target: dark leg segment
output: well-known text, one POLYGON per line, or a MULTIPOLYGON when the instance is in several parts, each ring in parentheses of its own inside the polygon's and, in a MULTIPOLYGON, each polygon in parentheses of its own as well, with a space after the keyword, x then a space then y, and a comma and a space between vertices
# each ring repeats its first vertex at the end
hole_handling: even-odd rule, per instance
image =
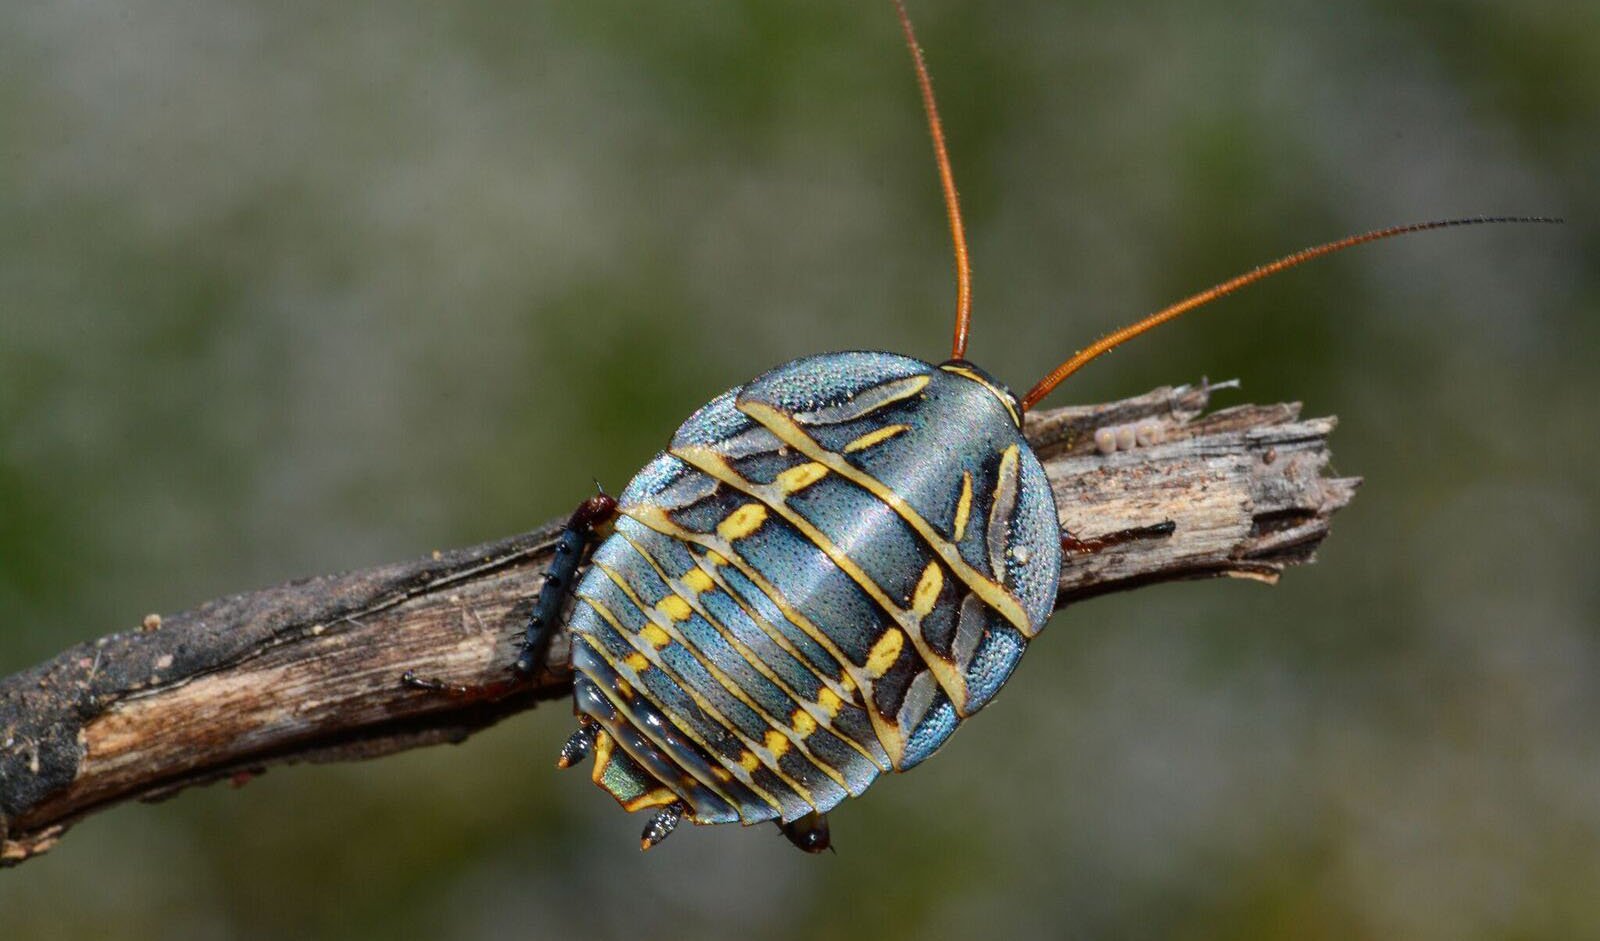
POLYGON ((779 829, 788 840, 799 849, 809 853, 819 853, 831 849, 831 838, 826 815, 813 812, 786 824, 778 824, 779 829))
POLYGON ((680 822, 687 809, 686 805, 680 800, 662 808, 645 828, 641 837, 641 850, 647 851, 670 835, 680 822))
MULTIPOLYGON (((521 652, 512 668, 518 681, 528 679, 542 667, 564 602, 574 583, 577 571, 588 549, 608 532, 617 515, 615 499, 602 493, 583 501, 557 538, 551 565, 519 644, 521 652)), ((470 687, 417 676, 415 672, 407 670, 401 677, 401 684, 411 689, 441 693, 457 697, 492 699, 508 693, 518 682, 499 682, 470 687)))
POLYGON ((1087 555, 1096 553, 1110 547, 1142 538, 1154 538, 1171 536, 1176 530, 1176 523, 1170 520, 1158 524, 1121 530, 1089 539, 1080 539, 1068 531, 1062 530, 1061 545, 1063 553, 1074 555, 1087 555))
POLYGON ((563 769, 571 767, 584 759, 593 748, 599 728, 588 716, 581 716, 579 729, 572 734, 562 748, 557 763, 557 767, 563 769))
POLYGON ((573 514, 557 539, 554 558, 528 621, 521 644, 522 651, 513 668, 518 676, 529 677, 542 667, 567 594, 571 590, 579 566, 587 549, 607 531, 616 516, 616 501, 603 493, 584 501, 573 514))
POLYGON ((412 670, 407 670, 402 675, 400 679, 403 686, 413 690, 445 693, 454 696, 466 696, 470 694, 468 687, 456 684, 447 684, 439 680, 430 678, 425 679, 420 677, 412 670))
POLYGON ((400 678, 402 685, 409 689, 443 694, 453 698, 473 700, 494 700, 507 695, 520 685, 518 682, 506 680, 471 686, 446 683, 438 679, 419 677, 413 670, 407 670, 400 678))

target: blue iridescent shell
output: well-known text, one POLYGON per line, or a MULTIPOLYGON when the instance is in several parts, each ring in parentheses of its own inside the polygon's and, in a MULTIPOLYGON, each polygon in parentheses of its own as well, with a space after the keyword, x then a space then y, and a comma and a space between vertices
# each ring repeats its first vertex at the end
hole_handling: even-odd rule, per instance
POLYGON ((1045 473, 1020 432, 1017 403, 1009 391, 964 362, 937 366, 886 352, 847 352, 796 359, 714 399, 683 423, 668 448, 636 475, 619 499, 620 517, 576 587, 571 617, 578 709, 604 729, 594 778, 631 809, 683 801, 696 822, 793 820, 862 793, 881 772, 907 770, 932 754, 962 721, 993 698, 1052 611, 1061 564, 1057 513, 1045 473))

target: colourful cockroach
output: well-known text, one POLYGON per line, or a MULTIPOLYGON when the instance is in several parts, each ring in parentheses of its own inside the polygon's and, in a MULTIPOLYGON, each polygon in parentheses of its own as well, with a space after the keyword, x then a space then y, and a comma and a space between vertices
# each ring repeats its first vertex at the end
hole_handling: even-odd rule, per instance
MULTIPOLYGON (((577 729, 559 754, 563 768, 594 752, 593 780, 629 810, 656 809, 641 838, 648 850, 686 817, 699 824, 775 821, 796 846, 815 853, 830 846, 825 814, 848 796, 860 796, 881 773, 907 770, 931 756, 963 721, 993 699, 1053 610, 1064 547, 1055 502, 1042 466, 1021 432, 1023 414, 1084 364, 1146 330, 1285 268, 1362 243, 1445 226, 1539 220, 1523 217, 1451 219, 1382 229, 1305 249, 1201 292, 1098 340, 1060 365, 1021 397, 964 359, 971 311, 969 262, 953 178, 928 72, 902 1, 894 0, 923 99, 954 243, 957 301, 952 358, 939 366, 883 351, 830 353, 793 360, 718 396, 697 411, 615 500, 601 493, 582 504, 558 539, 555 559, 529 621, 514 672, 526 678, 541 668, 554 631, 570 630, 577 729)), ((413 687, 448 688, 407 674, 413 687)))

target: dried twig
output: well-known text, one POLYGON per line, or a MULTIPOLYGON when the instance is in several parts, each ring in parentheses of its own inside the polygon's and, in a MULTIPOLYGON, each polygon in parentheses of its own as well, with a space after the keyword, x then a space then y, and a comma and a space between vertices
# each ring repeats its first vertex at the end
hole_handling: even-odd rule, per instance
MULTIPOLYGON (((461 741, 482 727, 570 690, 565 637, 552 646, 550 672, 494 701, 466 701, 403 689, 397 679, 406 668, 467 685, 505 679, 513 654, 510 640, 526 616, 557 527, 551 525, 505 540, 364 571, 314 578, 226 598, 73 648, 38 666, 0 681, 0 863, 16 864, 48 849, 80 818, 125 800, 159 798, 194 784, 256 773, 275 762, 361 760, 427 744, 461 741)), ((1069 555, 1061 581, 1059 605, 1156 581, 1227 575, 1274 581, 1285 566, 1309 561, 1334 512, 1350 502, 1358 480, 1323 478, 1333 418, 1298 420, 1298 405, 1243 406, 1203 415, 1211 388, 1165 388, 1122 402, 1031 414, 1026 429, 1053 482, 1064 528, 1088 546, 1113 533, 1150 526, 1147 535, 1106 540, 1101 551, 1069 555), (1161 443, 1106 455, 1096 448, 1095 430, 1134 424, 1161 443)))

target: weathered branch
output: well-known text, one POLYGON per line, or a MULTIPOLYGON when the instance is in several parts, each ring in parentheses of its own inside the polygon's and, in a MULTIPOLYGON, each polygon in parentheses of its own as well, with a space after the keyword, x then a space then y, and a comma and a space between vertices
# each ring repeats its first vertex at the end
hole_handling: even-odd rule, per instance
MULTIPOLYGON (((0 681, 0 862, 13 865, 51 848, 72 822, 124 800, 160 798, 190 785, 255 773, 276 762, 361 760, 427 744, 461 741, 480 728, 570 690, 565 637, 553 644, 551 672, 492 701, 472 701, 406 690, 396 680, 406 668, 468 685, 504 680, 513 655, 510 640, 526 616, 557 527, 551 524, 524 535, 413 561, 227 597, 70 649, 50 661, 0 681)), ((1172 522, 1172 533, 1123 540, 1066 559, 1058 605, 1155 581, 1226 575, 1273 581, 1287 565, 1310 561, 1335 512, 1350 501, 1358 480, 1324 478, 1333 418, 1298 420, 1298 405, 1244 406, 1202 415, 1211 390, 1181 386, 1106 405, 1060 409, 1028 416, 1027 431, 1053 482, 1064 528, 1080 540, 1172 522), (1154 422, 1163 442, 1107 455, 1096 449, 1094 432, 1109 426, 1154 422)))

